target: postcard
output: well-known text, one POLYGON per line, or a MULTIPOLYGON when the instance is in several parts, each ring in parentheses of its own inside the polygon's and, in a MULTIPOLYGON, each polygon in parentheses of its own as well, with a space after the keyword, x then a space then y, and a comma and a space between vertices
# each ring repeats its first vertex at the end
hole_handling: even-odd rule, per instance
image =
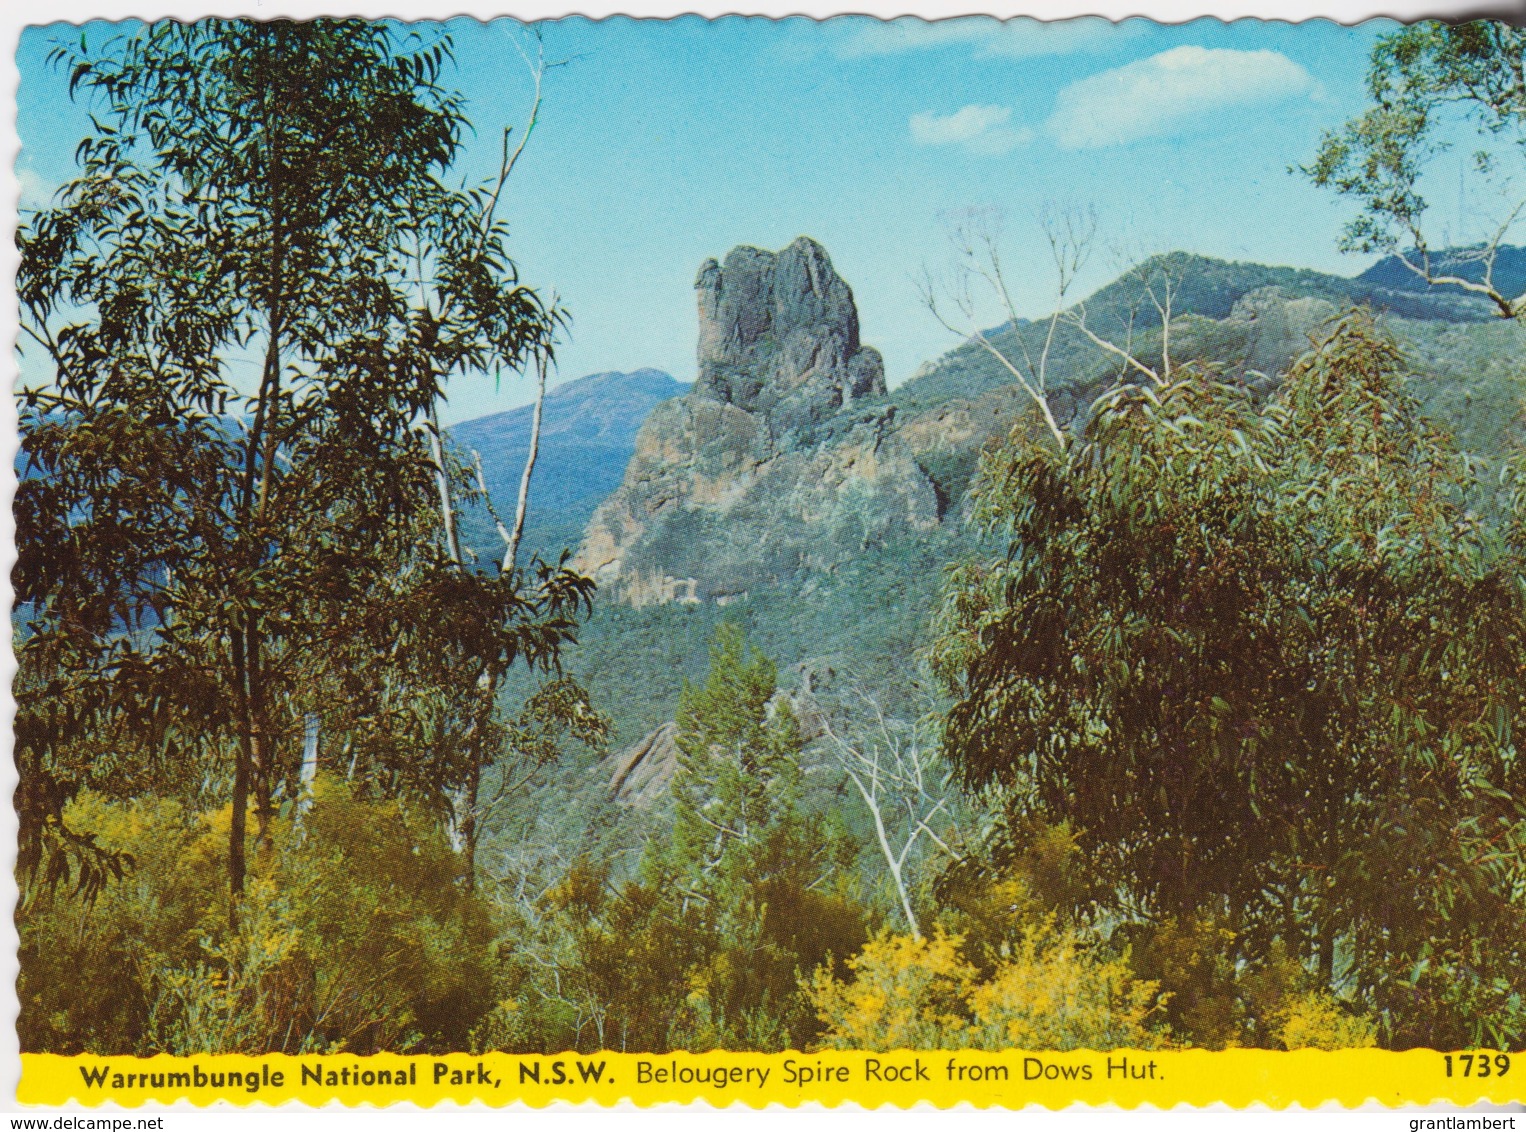
POLYGON ((716 1105, 1510 1105, 1526 1098, 1526 31, 1508 22, 837 18, 371 19, 37 21, 18 40, 13 655, 20 1105, 708 1103, 716 1105))

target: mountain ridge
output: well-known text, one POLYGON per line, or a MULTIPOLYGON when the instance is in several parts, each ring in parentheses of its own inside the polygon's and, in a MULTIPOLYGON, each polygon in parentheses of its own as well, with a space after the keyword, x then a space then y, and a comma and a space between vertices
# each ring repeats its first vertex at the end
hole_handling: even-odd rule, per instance
MULTIPOLYGON (((1311 269, 1226 260, 1185 252, 1173 252, 1151 257, 1100 288, 1069 309, 1085 308, 1088 326, 1104 338, 1127 336, 1142 307, 1153 312, 1146 302, 1145 279, 1179 279, 1187 284, 1174 295, 1173 313, 1177 318, 1194 316, 1219 321, 1230 318, 1237 303, 1258 290, 1276 286, 1295 298, 1320 299, 1337 306, 1368 306, 1390 317, 1455 324, 1488 322, 1497 316, 1492 304, 1478 297, 1455 290, 1433 291, 1390 256, 1354 276, 1340 276, 1311 269)), ((953 396, 965 396, 1012 383, 1011 375, 971 341, 955 345, 891 391, 892 399, 904 408, 922 408, 953 396), (937 379, 958 362, 982 375, 976 386, 957 386, 937 379)), ((1074 380, 1074 354, 1094 360, 1098 351, 1077 330, 1061 324, 1056 360, 1064 385, 1074 380)), ((1036 336, 1049 320, 1037 318, 1002 324, 985 332, 996 345, 1016 348, 1016 337, 1033 335, 1029 348, 1042 348, 1036 336)), ((1526 289, 1526 249, 1508 248, 1511 264, 1522 263, 1522 289, 1526 289)))
MULTIPOLYGON (((876 351, 858 341, 858 314, 849 286, 833 272, 825 250, 805 238, 779 254, 742 246, 725 259, 701 264, 695 290, 699 309, 699 381, 688 387, 656 369, 588 374, 549 391, 525 549, 578 548, 580 564, 608 586, 621 571, 610 571, 610 545, 598 546, 597 516, 610 517, 609 501, 633 473, 650 497, 620 520, 630 528, 612 542, 630 546, 651 516, 694 487, 657 486, 676 439, 691 446, 686 459, 717 462, 701 495, 726 496, 726 476, 759 474, 780 453, 836 452, 855 435, 859 461, 890 455, 900 481, 894 492, 918 498, 900 520, 887 515, 863 545, 942 522, 961 502, 984 444, 1005 434, 1029 405, 1006 370, 971 340, 956 345, 890 390, 876 351), (663 404, 658 423, 667 439, 642 458, 637 436, 663 404), (786 280, 775 297, 771 275, 787 252, 786 280), (726 442, 681 437, 698 429, 725 432, 726 442), (686 409, 701 405, 706 424, 686 409)), ((1228 376, 1269 388, 1320 324, 1348 306, 1367 304, 1424 346, 1425 364, 1445 366, 1450 341, 1492 334, 1492 306, 1472 294, 1431 292, 1391 255, 1353 276, 1174 252, 1152 258, 1097 290, 1075 308, 1103 338, 1134 334, 1134 350, 1160 361, 1159 330, 1137 331, 1147 280, 1169 276, 1174 282, 1172 336, 1174 360, 1212 359, 1228 376)), ((732 600, 750 588, 814 569, 833 569, 834 554, 775 555, 763 569, 744 569, 706 583, 702 548, 745 559, 717 511, 695 498, 686 516, 639 566, 649 575, 649 593, 626 589, 627 601, 732 600)), ((1061 421, 1071 421, 1120 374, 1118 362, 1062 321, 1050 365, 1050 399, 1061 421)), ((482 453, 490 491, 503 509, 516 495, 530 427, 530 405, 453 426, 457 444, 482 453)), ((1048 328, 1037 319, 1010 323, 988 333, 995 345, 1021 355, 1021 340, 1048 328)), ((469 513, 463 522, 468 544, 494 555, 498 543, 485 516, 469 513)), ((1501 278, 1526 280, 1526 249, 1507 248, 1500 255, 1501 278)), ((1475 437, 1491 448, 1506 401, 1496 396, 1475 437)), ((798 507, 800 522, 780 540, 788 548, 809 539, 810 507, 798 507)), ((820 493, 798 478, 771 481, 774 497, 820 493)), ((844 507, 815 508, 818 529, 843 525, 844 507)), ((1467 393, 1447 413, 1466 412, 1477 398, 1467 393)), ((837 491, 859 473, 838 467, 837 491)))
MULTIPOLYGON (((629 372, 607 371, 567 381, 548 391, 543 406, 540 442, 523 544, 527 552, 552 558, 577 545, 583 529, 598 503, 615 489, 634 450, 636 433, 654 407, 690 388, 659 369, 644 368, 629 372)), ((451 440, 470 459, 473 452, 481 456, 488 492, 506 521, 515 502, 529 445, 534 405, 527 405, 461 422, 448 429, 451 440)), ((463 540, 481 559, 495 559, 503 553, 500 540, 485 509, 478 505, 464 507, 462 518, 463 540)))
MULTIPOLYGON (((693 590, 694 600, 618 601, 618 580, 602 587, 578 645, 567 654, 567 670, 591 689, 614 723, 612 754, 602 762, 590 756, 568 764, 543 794, 547 805, 577 804, 610 853, 635 852, 648 832, 646 802, 662 791, 662 746, 653 736, 673 720, 682 686, 704 677, 709 638, 721 620, 735 622, 782 673, 831 665, 880 699, 888 713, 925 711, 918 664, 931 642, 931 618, 946 569, 981 546, 979 533, 964 522, 971 480, 984 445, 1006 435, 1030 405, 1003 369, 966 341, 924 367, 924 376, 771 435, 770 443, 794 446, 793 474, 813 491, 820 471, 808 452, 836 448, 872 423, 879 440, 911 460, 934 494, 927 512, 937 520, 919 528, 904 522, 861 525, 832 557, 767 561, 776 548, 812 538, 834 545, 854 511, 847 507, 814 522, 775 523, 763 506, 715 510, 669 530, 670 539, 648 548, 674 557, 651 562, 681 580, 696 556, 750 557, 778 570, 757 570, 750 585, 726 592, 693 590), (622 809, 611 795, 643 801, 622 809)), ((1173 263, 1209 276, 1179 304, 1172 336, 1178 362, 1196 357, 1216 361, 1226 377, 1266 392, 1324 322, 1377 293, 1370 284, 1312 271, 1181 258, 1173 263)), ((1470 297, 1411 294, 1399 315, 1390 307, 1379 319, 1400 342, 1416 378, 1409 386, 1435 420, 1453 429, 1466 451, 1495 459, 1520 431, 1522 327, 1501 321, 1470 297)), ((1057 354, 1052 394, 1067 418, 1085 411, 1093 394, 1117 378, 1117 362, 1071 334, 1057 354)), ((646 487, 662 483, 661 444, 632 459, 628 472, 646 487)), ((1133 343, 1141 355, 1159 362, 1159 334, 1142 334, 1133 343)), ((1109 283, 1120 305, 1138 297, 1137 281, 1109 283)), ((692 393, 653 412, 680 421, 692 393)), ((787 500, 790 486, 774 481, 772 495, 787 500)), ((1105 306, 1094 295, 1087 300, 1095 318, 1105 306)), ((664 492, 655 491, 653 503, 671 504, 664 492)))

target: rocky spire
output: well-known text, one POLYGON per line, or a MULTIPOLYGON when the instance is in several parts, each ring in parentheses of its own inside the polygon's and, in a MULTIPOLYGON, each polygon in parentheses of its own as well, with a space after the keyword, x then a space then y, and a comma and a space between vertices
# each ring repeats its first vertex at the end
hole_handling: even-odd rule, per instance
POLYGON ((778 253, 742 246, 701 266, 696 283, 699 316, 698 377, 691 393, 658 406, 642 426, 622 486, 600 505, 587 528, 576 563, 618 598, 636 605, 663 602, 726 602, 805 571, 828 570, 863 553, 866 546, 940 521, 936 490, 895 433, 894 408, 885 402, 884 366, 877 350, 861 345, 854 297, 819 244, 803 236, 778 253))
POLYGON ((801 236, 778 254, 746 246, 731 250, 723 265, 708 259, 701 267, 696 281, 699 321, 697 394, 769 416, 778 429, 788 429, 829 417, 854 400, 885 393, 884 368, 879 352, 860 343, 857 313, 851 289, 835 271, 825 250, 813 240, 801 236))

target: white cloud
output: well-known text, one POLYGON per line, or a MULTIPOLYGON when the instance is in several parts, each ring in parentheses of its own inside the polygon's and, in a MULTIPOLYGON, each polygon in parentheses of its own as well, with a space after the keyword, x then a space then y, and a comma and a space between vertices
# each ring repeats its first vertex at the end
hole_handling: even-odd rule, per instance
POLYGON ((909 122, 912 137, 918 144, 933 146, 957 145, 973 153, 984 155, 1001 155, 1032 140, 1033 131, 1025 127, 1015 127, 1010 124, 1012 108, 993 105, 968 105, 946 116, 927 111, 912 115, 909 122))
POLYGON ((1199 120, 1219 110, 1271 104, 1298 96, 1317 97, 1321 89, 1306 69, 1286 56, 1271 50, 1251 51, 1183 46, 1073 82, 1059 92, 1045 129, 1063 149, 1099 148, 1157 136, 1193 126, 1199 120))
POLYGON ((48 206, 57 187, 46 181, 30 167, 17 164, 15 174, 20 186, 19 207, 26 210, 39 209, 48 206))
POLYGON ((1116 25, 1097 16, 1049 22, 1023 17, 1003 21, 988 17, 965 17, 935 21, 907 17, 888 21, 852 21, 849 32, 836 41, 832 49, 840 59, 883 56, 961 46, 971 47, 976 57, 1028 58, 1049 55, 1065 55, 1099 48, 1134 30, 1127 25, 1116 25))
POLYGON ((920 113, 912 116, 910 123, 913 138, 921 144, 937 145, 967 142, 992 129, 1002 127, 1011 117, 1012 109, 993 105, 969 105, 949 115, 941 116, 931 112, 920 113))

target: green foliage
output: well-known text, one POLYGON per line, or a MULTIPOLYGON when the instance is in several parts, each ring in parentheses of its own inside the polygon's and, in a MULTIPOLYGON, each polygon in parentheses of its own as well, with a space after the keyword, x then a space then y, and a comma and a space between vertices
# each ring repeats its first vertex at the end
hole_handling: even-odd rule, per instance
POLYGON ((842 979, 825 969, 817 970, 809 985, 810 996, 826 1029, 821 1043, 827 1048, 876 1050, 913 1049, 1022 1049, 1043 1050, 1161 1048, 1167 1041, 1158 1024, 1162 997, 1156 984, 1134 979, 1124 957, 1107 957, 1073 931, 1058 931, 1050 920, 1041 920, 1021 932, 987 978, 963 955, 963 938, 939 932, 929 939, 881 933, 847 963, 852 978, 842 979))
POLYGON ((863 940, 861 913, 830 893, 830 880, 852 850, 829 834, 822 819, 801 812, 799 754, 804 744, 788 702, 777 698, 774 665, 748 645, 739 626, 722 621, 712 643, 710 670, 703 685, 685 687, 678 712, 680 765, 674 784, 674 825, 668 846, 651 854, 644 865, 648 886, 678 901, 677 917, 689 923, 702 942, 703 959, 688 971, 693 1016, 690 1044, 780 1049, 799 1042, 812 1023, 797 990, 798 971, 815 967, 836 947, 840 955, 863 940))
POLYGON ((479 1046, 538 1050, 608 1048, 658 1051, 679 1048, 801 1049, 818 1027, 799 986, 800 974, 854 952, 866 939, 865 911, 849 894, 855 849, 827 820, 800 807, 800 737, 794 719, 776 692, 773 664, 746 644, 739 627, 724 624, 714 639, 708 676, 683 691, 672 827, 653 835, 636 878, 616 876, 610 860, 581 856, 569 867, 527 868, 519 887, 542 894, 504 902, 504 944, 496 991, 498 1004, 473 1036, 479 1046))
POLYGON ((1117 934, 1128 942, 1133 970, 1141 977, 1155 982, 1165 993, 1164 1017, 1174 1032, 1198 1048, 1217 1049, 1265 1044, 1255 1027, 1261 995, 1276 995, 1286 978, 1304 976, 1301 966, 1289 971, 1279 947, 1258 966, 1253 978, 1242 978, 1236 962, 1238 940, 1235 932, 1216 916, 1204 913, 1184 921, 1171 918, 1160 923, 1124 925, 1117 934))
POLYGON ((759 652, 746 650, 741 628, 726 620, 717 627, 708 676, 703 686, 685 686, 678 710, 680 769, 674 784, 675 816, 670 853, 660 866, 666 873, 690 879, 695 885, 692 895, 703 902, 709 899, 709 885, 726 883, 737 859, 769 838, 773 826, 791 819, 800 786, 796 759, 803 745, 795 719, 786 702, 773 703, 777 679, 773 664, 759 652))
MULTIPOLYGON (((170 22, 56 56, 98 113, 74 182, 21 228, 22 324, 54 380, 23 394, 25 476, 17 496, 18 712, 23 1048, 67 1052, 672 1048, 1123 1046, 1507 1045, 1526 1029, 1526 812, 1516 735, 1526 701, 1526 473, 1516 459, 1496 492, 1422 416, 1392 347, 1358 318, 1337 328, 1266 406, 1218 375, 1246 364, 1252 336, 1219 321, 1248 290, 1271 284, 1343 302, 1358 283, 1176 256, 1149 261, 1087 304, 1090 328, 1130 336, 1153 272, 1178 279, 1171 353, 1221 360, 1084 406, 1118 366, 1064 322, 1051 361, 1080 433, 1064 454, 1022 432, 980 461, 977 518, 1008 546, 951 574, 936 656, 952 693, 945 749, 996 829, 939 881, 933 937, 867 936, 889 901, 855 899, 857 857, 769 661, 713 609, 606 610, 572 679, 558 665, 588 609, 592 584, 557 563, 499 575, 463 569, 449 526, 469 471, 439 447, 436 407, 453 372, 512 368, 549 353, 560 315, 519 282, 490 192, 451 189, 447 175, 469 122, 439 78, 451 48, 376 23, 170 22), (631 824, 650 844, 637 871, 598 838, 611 807, 563 804, 587 765, 552 771, 569 736, 596 750, 612 732, 584 689, 607 694, 627 739, 677 713, 681 763, 671 806, 631 824), (489 822, 511 868, 481 897, 475 842, 489 822), (309 794, 297 752, 310 718, 321 722, 323 772, 309 794), (228 377, 234 357, 264 357, 252 394, 228 377), (546 847, 509 846, 521 825, 556 827, 546 847)), ((1325 143, 1313 176, 1363 202, 1355 245, 1423 244, 1418 184, 1451 103, 1506 140, 1520 127, 1519 89, 1499 79, 1522 52, 1516 30, 1487 23, 1403 29, 1374 54, 1374 111, 1325 143)), ((824 537, 841 559, 830 576, 781 557, 729 611, 776 658, 869 657, 875 683, 918 701, 903 660, 920 647, 939 567, 966 536, 901 537, 870 494, 824 537)), ((1461 377, 1425 401, 1469 421, 1513 398, 1518 376, 1503 339, 1430 326, 1407 331, 1430 369, 1444 358, 1461 377)), ((896 397, 910 407, 994 388, 1008 376, 960 352, 896 397)), ((923 455, 946 511, 963 498, 977 459, 973 449, 923 455)), ((740 528, 695 522, 669 528, 663 558, 725 550, 740 528)), ((1476 318, 1468 302, 1411 294, 1408 314, 1476 318)), ((1001 349, 1036 348, 1032 325, 995 331, 1001 349)), ((1166 348, 1154 331, 1129 340, 1150 365, 1166 348)), ((1504 433, 1492 423, 1464 441, 1493 448, 1504 433)), ((1483 253, 1456 269, 1488 284, 1483 253)))
POLYGON ((543 901, 553 979, 541 984, 534 1007, 540 1016, 540 1047, 553 1050, 564 1033, 573 1048, 662 1050, 682 1047, 683 1023, 688 1012, 689 971, 705 953, 692 921, 675 912, 670 898, 658 888, 630 882, 613 892, 606 871, 580 860, 543 901))
POLYGON ((17 497, 17 596, 26 620, 17 685, 22 875, 56 883, 70 877, 88 896, 126 865, 61 819, 68 800, 87 788, 123 798, 154 790, 200 805, 232 799, 227 870, 235 899, 246 875, 246 800, 252 798, 261 841, 296 788, 298 741, 311 714, 361 778, 444 815, 481 772, 496 680, 511 663, 550 668, 587 606, 592 583, 556 566, 495 578, 460 570, 439 503, 466 474, 433 453, 435 407, 453 370, 509 368, 548 350, 559 316, 519 282, 488 195, 444 184, 467 124, 458 97, 437 84, 451 43, 403 36, 391 25, 352 20, 299 22, 212 21, 155 24, 103 44, 59 47, 73 93, 92 99, 94 130, 78 147, 79 176, 21 228, 18 284, 28 345, 52 364, 52 383, 23 392, 23 483, 17 497), (236 355, 262 353, 259 387, 244 394, 228 375, 236 355))
POLYGON ((1508 485, 1501 480, 1510 453, 1519 449, 1525 439, 1522 410, 1526 402, 1526 371, 1522 367, 1526 328, 1520 321, 1499 321, 1463 326, 1404 321, 1389 323, 1416 375, 1407 388, 1427 418, 1444 424, 1452 430, 1460 448, 1480 464, 1469 505, 1495 525, 1507 519, 1509 512, 1508 485))
POLYGON ((461 888, 459 862, 437 830, 388 800, 366 800, 344 781, 321 777, 301 819, 276 823, 270 845, 254 860, 240 927, 230 930, 222 911, 220 852, 230 819, 227 809, 197 814, 170 800, 114 802, 86 792, 70 805, 67 818, 97 830, 105 848, 130 853, 137 864, 129 878, 105 887, 91 907, 58 893, 39 897, 18 915, 22 946, 19 1031, 23 1049, 67 1053, 153 1053, 444 1050, 465 1048, 470 1026, 489 1008, 491 931, 486 907, 461 888))
POLYGON ((1052 824, 1033 814, 1013 814, 990 829, 980 850, 953 861, 939 877, 935 887, 941 925, 964 940, 965 951, 984 973, 989 971, 1026 925, 1049 917, 1061 928, 1082 927, 1106 894, 1085 862, 1078 833, 1065 820, 1052 824))
POLYGON ((1474 964, 1511 984, 1518 977, 1522 927, 1522 769, 1512 738, 1526 704, 1518 661, 1526 625, 1520 550, 1491 535, 1460 504, 1471 486, 1467 467, 1403 391, 1396 352, 1359 319, 1346 321, 1287 377, 1281 395, 1264 409, 1206 373, 1191 373, 1161 390, 1124 388, 1097 404, 1079 443, 1063 456, 1019 433, 984 465, 977 516, 1008 543, 1002 557, 963 565, 950 577, 936 661, 959 701, 949 715, 945 746, 972 788, 998 790, 1018 812, 1074 823, 1084 857, 1121 912, 1188 922, 1203 913, 1228 918, 1230 962, 1265 963, 1278 940, 1333 986, 1336 942, 1355 951, 1347 973, 1398 1045, 1459 1043, 1483 1033, 1496 1015, 1437 1001, 1421 988, 1434 955, 1439 986, 1465 986, 1474 964))
POLYGON ((1343 245, 1351 250, 1396 252, 1419 276, 1483 294, 1505 317, 1517 317, 1522 309, 1520 289, 1495 272, 1499 243, 1515 221, 1515 214, 1482 217, 1493 238, 1474 248, 1441 252, 1429 248, 1424 225, 1429 204, 1424 195, 1426 175, 1459 127, 1472 127, 1481 146, 1473 156, 1473 177, 1508 195, 1507 211, 1518 199, 1510 179, 1519 172, 1521 131, 1526 114, 1526 96, 1519 79, 1526 52, 1526 34, 1503 21, 1479 20, 1455 24, 1421 22, 1380 38, 1373 50, 1368 78, 1370 107, 1339 130, 1325 133, 1315 160, 1303 170, 1318 185, 1354 199, 1362 210, 1347 226, 1343 245))
MULTIPOLYGON (((704 680, 709 643, 721 622, 731 621, 742 627, 750 640, 785 672, 804 661, 828 658, 858 673, 885 701, 886 710, 898 714, 915 713, 921 694, 904 678, 905 658, 923 653, 930 642, 928 617, 936 602, 941 569, 966 544, 957 523, 933 531, 911 533, 856 556, 829 575, 803 571, 773 586, 762 586, 729 605, 653 605, 638 609, 612 602, 600 602, 579 632, 579 645, 565 656, 565 667, 587 687, 598 689, 600 707, 611 715, 617 744, 630 744, 676 715, 684 683, 704 680)), ((764 537, 765 532, 742 525, 749 537, 764 537)))

